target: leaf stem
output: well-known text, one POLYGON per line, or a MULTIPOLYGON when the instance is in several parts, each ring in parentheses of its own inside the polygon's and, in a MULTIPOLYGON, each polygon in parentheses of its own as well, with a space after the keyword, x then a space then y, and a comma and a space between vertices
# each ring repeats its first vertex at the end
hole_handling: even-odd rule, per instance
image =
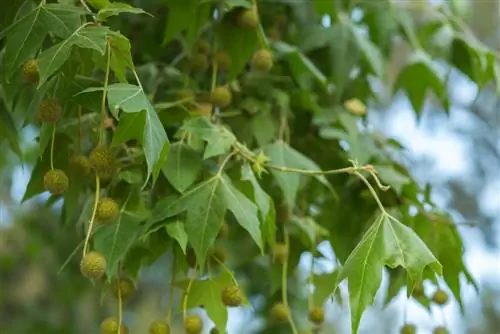
POLYGON ((86 3, 85 0, 79 0, 79 1, 86 11, 87 11, 92 14, 93 14, 93 12, 90 8, 86 3))
POLYGON ((196 267, 193 272, 185 292, 184 297, 182 310, 183 314, 183 318, 185 319, 187 315, 187 305, 189 293, 194 282, 197 276, 197 272, 196 267))
POLYGON ((237 153, 234 151, 230 153, 229 153, 226 157, 221 164, 221 165, 218 172, 216 176, 219 177, 220 177, 226 165, 229 161, 231 157, 235 155, 237 153))
MULTIPOLYGON (((288 319, 291 327, 292 331, 293 334, 298 334, 298 332, 292 316, 288 301, 287 292, 287 283, 288 261, 288 255, 287 257, 283 263, 282 270, 282 298, 283 304, 289 311, 288 319)), ((284 241, 286 246, 289 247, 289 237, 288 232, 285 228, 284 231, 284 241)))
POLYGON ((378 196, 375 190, 371 184, 368 181, 360 172, 356 171, 355 170, 354 174, 363 181, 368 188, 373 197, 377 204, 380 210, 384 216, 390 216, 385 209, 378 196))
POLYGON ((213 258, 218 262, 218 263, 230 276, 235 286, 238 286, 238 283, 234 275, 230 269, 226 266, 224 262, 223 262, 219 259, 216 257, 213 258))
POLYGON ((167 313, 167 321, 170 326, 172 325, 171 320, 172 322, 172 312, 174 301, 174 284, 176 271, 176 261, 175 252, 175 248, 174 246, 172 250, 173 254, 173 257, 171 269, 171 277, 169 293, 169 301, 167 313))
POLYGON ((106 100, 109 81, 110 65, 110 53, 111 55, 110 48, 110 44, 108 39, 106 46, 107 61, 106 62, 106 69, 104 81, 103 92, 101 103, 101 117, 99 137, 99 144, 102 144, 104 139, 104 132, 106 113, 106 100))
POLYGON ((50 164, 51 170, 54 170, 54 152, 55 140, 56 128, 56 124, 53 124, 52 134, 51 139, 50 156, 50 164))
POLYGON ((85 241, 83 251, 83 252, 84 257, 87 253, 88 244, 93 227, 94 222, 97 209, 98 201, 99 203, 100 189, 100 180, 98 175, 96 173, 96 184, 95 197, 92 215, 90 220, 89 225, 85 239, 85 241))

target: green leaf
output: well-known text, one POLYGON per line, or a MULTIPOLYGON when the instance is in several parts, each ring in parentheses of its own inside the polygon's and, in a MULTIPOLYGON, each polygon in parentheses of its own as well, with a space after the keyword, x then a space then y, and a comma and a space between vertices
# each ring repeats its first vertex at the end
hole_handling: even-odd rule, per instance
POLYGON ((231 181, 227 176, 223 176, 221 180, 222 189, 228 209, 232 212, 239 224, 247 231, 258 246, 262 252, 263 250, 263 243, 258 216, 258 210, 256 205, 237 189, 234 186, 231 181))
POLYGON ((319 238, 329 235, 329 232, 310 217, 303 217, 293 216, 291 220, 298 228, 304 232, 308 239, 309 243, 306 245, 310 248, 315 246, 318 242, 319 238))
POLYGON ((186 212, 185 229, 197 258, 197 261, 203 271, 208 249, 213 245, 224 221, 225 214, 227 207, 227 202, 224 197, 224 191, 221 185, 221 177, 217 175, 203 182, 196 185, 183 194, 183 196, 173 201, 168 198, 160 201, 156 204, 151 218, 149 224, 186 212))
POLYGON ((177 220, 175 221, 167 224, 166 227, 167 234, 171 237, 176 240, 184 253, 185 255, 188 241, 188 236, 185 230, 183 222, 177 220))
POLYGON ((116 112, 119 108, 128 113, 134 113, 145 110, 146 112, 146 118, 142 140, 143 148, 146 159, 148 169, 146 183, 152 174, 153 182, 155 182, 159 174, 160 170, 166 159, 170 146, 169 140, 161 122, 153 106, 147 97, 142 87, 123 83, 109 85, 108 94, 108 101, 110 109, 116 112))
POLYGON ((78 29, 70 36, 65 40, 57 44, 42 52, 38 58, 38 62, 39 80, 38 87, 42 86, 52 74, 54 74, 67 61, 70 56, 73 46, 95 50, 104 55, 106 48, 107 41, 106 38, 109 32, 109 28, 105 27, 83 26, 78 29))
POLYGON ((185 122, 181 128, 181 132, 187 133, 198 136, 201 139, 207 142, 203 158, 204 159, 228 153, 232 145, 236 142, 236 138, 232 132, 222 125, 214 125, 207 117, 195 117, 185 122))
POLYGON ((385 61, 383 57, 379 48, 371 42, 367 35, 363 31, 360 27, 348 21, 347 26, 351 30, 352 36, 361 53, 365 59, 372 72, 381 78, 385 78, 386 73, 385 66, 385 61))
POLYGON ((420 282, 424 269, 428 267, 438 274, 442 274, 442 266, 420 238, 408 227, 398 222, 381 215, 369 228, 356 247, 349 256, 340 272, 337 284, 347 277, 350 302, 352 329, 353 333, 357 333, 362 315, 365 309, 372 304, 381 282, 384 265, 394 268, 401 266, 407 271, 408 291, 412 291, 416 283, 420 282))
POLYGON ((116 223, 106 225, 94 232, 93 239, 96 250, 102 253, 106 259, 107 263, 107 268, 106 273, 108 281, 111 281, 118 273, 118 263, 126 257, 127 253, 139 236, 138 233, 140 231, 139 227, 143 217, 138 217, 135 213, 127 211, 122 211, 116 223))
POLYGON ((433 91, 440 100, 445 110, 449 111, 449 103, 444 80, 439 73, 428 54, 427 54, 422 51, 419 51, 413 55, 406 66, 399 74, 395 84, 395 90, 403 89, 407 94, 414 109, 418 116, 421 115, 423 106, 429 89, 433 91))
POLYGON ((99 10, 97 14, 97 19, 101 21, 106 21, 109 17, 118 15, 122 13, 139 14, 146 14, 152 17, 152 15, 140 8, 136 8, 128 4, 118 2, 114 2, 99 10))
POLYGON ((178 142, 171 145, 171 148, 166 162, 161 169, 167 179, 179 192, 183 192, 196 181, 196 179, 202 167, 202 160, 200 154, 185 144, 178 142))
POLYGON ((22 152, 19 143, 17 127, 12 117, 11 113, 4 108, 3 99, 0 103, 0 141, 6 138, 13 152, 14 152, 20 157, 22 157, 22 152))
POLYGON ((10 78, 14 72, 18 70, 22 63, 27 60, 34 57, 35 53, 40 49, 49 31, 55 35, 62 38, 68 38, 81 24, 81 16, 84 12, 83 9, 77 7, 58 4, 46 4, 37 7, 8 27, 0 36, 1 39, 7 34, 7 39, 5 47, 4 63, 6 75, 10 78))
MULTIPOLYGON (((278 141, 265 147, 264 150, 265 154, 270 158, 270 163, 276 166, 307 170, 312 171, 320 171, 321 169, 317 166, 315 162, 311 160, 298 151, 291 147, 283 141, 278 141)), ((299 173, 279 171, 275 169, 271 169, 271 171, 283 192, 284 198, 289 205, 294 205, 297 193, 299 189, 301 177, 299 173)), ((321 183, 330 188, 330 186, 326 178, 322 175, 315 175, 314 177, 321 183)))
POLYGON ((329 297, 333 294, 337 286, 337 278, 339 274, 339 270, 337 269, 331 273, 315 275, 313 280, 314 284, 313 300, 316 305, 323 305, 327 299, 329 297))
POLYGON ((92 7, 98 10, 109 6, 111 5, 111 2, 108 0, 86 0, 92 7))
POLYGON ((403 174, 391 166, 386 166, 376 165, 375 168, 380 177, 381 181, 386 184, 390 186, 395 190, 397 194, 402 195, 403 186, 411 182, 411 179, 407 176, 403 174))
POLYGON ((146 122, 146 111, 139 111, 141 112, 130 113, 126 113, 120 116, 120 120, 117 127, 113 137, 111 145, 116 147, 125 142, 131 140, 136 140, 142 143, 143 139, 144 130, 146 122))
POLYGON ((225 3, 229 10, 235 7, 252 8, 252 4, 251 1, 247 0, 224 0, 225 3))
POLYGON ((276 242, 276 224, 274 202, 270 196, 262 189, 250 165, 248 164, 244 164, 241 169, 241 179, 244 181, 248 181, 252 186, 253 198, 259 209, 261 221, 264 223, 261 226, 261 231, 265 239, 270 246, 273 246, 276 242))
POLYGON ((210 3, 201 3, 196 0, 168 0, 167 2, 169 13, 166 21, 167 23, 165 30, 164 37, 162 45, 165 46, 174 38, 178 36, 182 32, 187 30, 186 42, 188 50, 191 50, 194 42, 202 26, 210 20, 210 3))
POLYGON ((134 64, 132 58, 130 41, 126 37, 121 34, 117 32, 111 32, 110 35, 112 37, 110 40, 110 66, 113 71, 120 82, 124 83, 127 82, 126 73, 126 68, 134 70, 134 64))

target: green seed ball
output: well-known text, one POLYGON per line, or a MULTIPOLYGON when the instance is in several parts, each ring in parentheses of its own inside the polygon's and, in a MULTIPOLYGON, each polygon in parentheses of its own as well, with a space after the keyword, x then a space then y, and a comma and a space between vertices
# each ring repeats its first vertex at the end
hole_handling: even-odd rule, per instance
POLYGON ((449 298, 447 293, 444 290, 438 289, 433 296, 433 302, 438 305, 444 305, 448 302, 449 298))
POLYGON ((97 205, 96 218, 98 221, 103 222, 108 222, 113 220, 117 218, 119 214, 119 209, 118 205, 114 199, 110 198, 104 198, 100 199, 97 205))
POLYGON ((116 158, 113 150, 109 147, 101 145, 93 149, 90 154, 89 158, 89 162, 91 167, 102 180, 106 181, 111 179, 114 175, 116 171, 116 158))
POLYGON ((438 327, 437 327, 433 330, 433 334, 449 334, 449 332, 447 328, 440 326, 438 327))
POLYGON ((281 303, 276 303, 278 304, 273 305, 270 311, 269 315, 272 321, 278 323, 282 323, 288 321, 290 313, 289 309, 285 305, 281 303))
POLYGON ((82 259, 80 263, 80 269, 83 276, 94 279, 98 279, 102 278, 105 273, 107 266, 106 260, 102 254, 95 251, 93 251, 86 254, 82 259))
POLYGON ((168 323, 166 321, 162 320, 154 320, 150 325, 149 330, 149 334, 170 334, 170 327, 168 323))
POLYGON ((256 11, 252 9, 242 9, 238 14, 237 19, 237 23, 240 27, 248 29, 256 29, 259 24, 259 19, 258 15, 256 11))
POLYGON ((23 80, 30 83, 37 83, 39 78, 38 68, 38 64, 36 59, 30 59, 23 63, 21 70, 21 75, 23 80))
POLYGON ((401 334, 416 334, 416 326, 412 324, 406 324, 401 328, 400 333, 401 334))
POLYGON ((227 87, 221 86, 217 86, 212 92, 210 96, 210 102, 216 106, 222 108, 224 108, 230 105, 232 100, 232 96, 230 91, 227 87))
POLYGON ((83 175, 87 175, 89 174, 91 170, 89 160, 88 158, 82 155, 74 155, 70 158, 69 163, 70 167, 75 170, 79 173, 83 175))
POLYGON ((47 99, 42 101, 38 107, 36 117, 39 122, 52 124, 57 122, 60 118, 62 114, 62 108, 60 104, 57 100, 53 99, 47 99))
POLYGON ((288 258, 289 252, 288 246, 286 244, 282 244, 278 243, 273 247, 272 252, 273 259, 276 263, 283 264, 286 260, 288 258))
POLYGON ((69 180, 65 172, 59 169, 51 170, 46 172, 43 179, 44 189, 54 195, 60 195, 64 193, 67 189, 69 185, 69 180))
POLYGON ((273 58, 272 54, 269 50, 265 49, 261 49, 257 51, 256 51, 252 57, 251 61, 251 65, 254 70, 262 72, 269 72, 273 66, 273 58))
POLYGON ((126 300, 132 296, 135 291, 135 285, 133 281, 131 279, 127 278, 118 278, 120 279, 115 279, 112 284, 112 293, 114 297, 118 298, 119 293, 120 294, 122 300, 126 300))
POLYGON ((113 317, 108 317, 101 322, 100 329, 100 334, 118 334, 118 329, 120 326, 120 334, 128 334, 128 328, 122 323, 119 327, 119 323, 117 318, 113 317))
POLYGON ((235 285, 230 285, 225 287, 222 291, 221 297, 222 301, 226 306, 231 307, 235 307, 239 306, 243 303, 244 299, 243 293, 239 287, 235 285))
POLYGON ((192 70, 196 72, 204 72, 208 69, 209 65, 209 61, 207 55, 205 54, 200 53, 193 56, 190 61, 190 65, 192 70))
POLYGON ((187 334, 200 334, 203 328, 203 322, 200 316, 196 315, 190 315, 185 317, 184 322, 184 326, 187 334))
POLYGON ((317 325, 321 325, 324 321, 325 317, 324 310, 322 307, 315 306, 315 307, 310 308, 308 317, 311 322, 317 325))
POLYGON ((220 71, 226 71, 231 67, 232 61, 231 57, 230 56, 227 52, 223 51, 218 51, 214 56, 214 60, 217 65, 217 69, 220 71))

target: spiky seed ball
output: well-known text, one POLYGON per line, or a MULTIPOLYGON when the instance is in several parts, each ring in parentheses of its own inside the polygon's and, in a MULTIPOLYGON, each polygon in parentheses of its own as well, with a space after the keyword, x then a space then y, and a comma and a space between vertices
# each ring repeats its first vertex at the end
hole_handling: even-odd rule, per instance
POLYGON ((239 306, 243 303, 244 299, 243 293, 239 287, 235 285, 230 285, 225 287, 222 291, 221 296, 222 301, 226 306, 231 307, 235 307, 239 306))
POLYGON ((318 306, 313 306, 309 311, 308 317, 311 322, 317 325, 321 325, 324 321, 325 316, 324 314, 324 310, 323 308, 318 306))
POLYGON ((196 45, 195 50, 197 53, 201 53, 208 54, 210 51, 210 43, 205 40, 200 40, 196 45))
POLYGON ((210 96, 210 102, 216 106, 223 108, 229 106, 231 102, 232 98, 232 97, 231 93, 227 87, 221 86, 217 86, 212 92, 210 96))
POLYGON ((116 168, 116 160, 115 155, 113 151, 109 146, 99 145, 92 150, 89 157, 89 162, 91 167, 101 179, 105 181, 110 180, 113 176, 115 172, 116 168))
POLYGON ((198 54, 193 55, 190 61, 190 65, 192 70, 196 72, 203 72, 207 70, 209 66, 209 61, 207 55, 202 53, 198 53, 198 54))
POLYGON ((405 324, 402 328, 401 326, 400 334, 416 334, 416 326, 412 324, 405 324))
POLYGON ((62 114, 62 108, 60 104, 57 100, 53 99, 45 99, 39 104, 36 117, 39 122, 48 123, 52 124, 58 121, 62 114))
POLYGON ((170 327, 168 323, 166 321, 162 320, 154 320, 150 325, 149 330, 149 334, 170 334, 170 327))
POLYGON ((273 66, 273 58, 272 54, 269 50, 265 49, 261 49, 257 51, 256 51, 252 57, 251 61, 251 65, 254 70, 262 72, 269 72, 273 66))
POLYGON ((51 170, 46 172, 43 179, 44 189, 54 195, 60 195, 64 193, 67 189, 69 184, 69 180, 65 172, 59 169, 51 170))
POLYGON ((96 218, 98 221, 103 222, 108 222, 113 220, 116 219, 119 213, 119 209, 118 205, 114 199, 110 198, 104 198, 100 199, 97 205, 96 218))
POLYGON ((200 316, 196 315, 190 315, 185 317, 184 322, 184 326, 187 334, 200 334, 203 328, 203 322, 200 316))
POLYGON ((255 10, 251 9, 242 9, 238 14, 237 19, 237 23, 240 27, 248 29, 254 29, 258 26, 259 22, 259 18, 257 13, 255 10))
POLYGON ((281 303, 276 303, 278 304, 274 304, 270 310, 269 317, 270 315, 271 320, 277 323, 280 323, 288 321, 290 313, 288 308, 283 304, 281 303))
POLYGON ((442 326, 438 326, 440 327, 436 327, 433 331, 433 334, 449 334, 449 333, 448 329, 442 326))
POLYGON ((223 51, 218 51, 214 56, 214 60, 217 65, 217 69, 221 71, 227 71, 231 66, 232 60, 230 56, 227 52, 223 51))
POLYGON ((86 254, 82 259, 80 263, 80 269, 83 276, 90 278, 96 279, 100 279, 105 273, 107 266, 106 260, 102 254, 95 251, 93 251, 86 254))
POLYGON ((438 305, 445 305, 448 301, 448 295, 444 290, 438 289, 433 296, 433 302, 438 305))
POLYGON ((23 63, 22 67, 21 68, 21 75, 24 81, 32 83, 37 83, 39 77, 38 68, 38 64, 36 59, 30 59, 23 63))
POLYGON ((218 234, 217 238, 220 239, 226 239, 228 237, 229 233, 229 224, 228 226, 227 222, 224 222, 218 234))
POLYGON ((120 326, 120 334, 127 334, 128 332, 128 328, 122 323, 119 327, 119 323, 117 318, 113 317, 108 317, 101 322, 100 329, 100 334, 118 334, 118 329, 120 326))
POLYGON ((133 281, 131 279, 127 278, 118 278, 120 279, 115 279, 112 284, 112 292, 114 297, 118 298, 119 292, 122 300, 127 300, 135 291, 135 285, 133 281))
POLYGON ((227 252, 225 248, 221 245, 216 245, 211 249, 210 254, 210 263, 215 266, 225 262, 227 258, 227 252))
POLYGON ((273 247, 272 254, 274 262, 281 264, 283 264, 288 257, 289 251, 288 246, 285 244, 278 243, 273 247))
POLYGON ((79 173, 80 173, 84 175, 88 175, 90 173, 91 167, 90 169, 90 164, 88 158, 82 155, 74 155, 70 158, 69 162, 70 166, 79 173))

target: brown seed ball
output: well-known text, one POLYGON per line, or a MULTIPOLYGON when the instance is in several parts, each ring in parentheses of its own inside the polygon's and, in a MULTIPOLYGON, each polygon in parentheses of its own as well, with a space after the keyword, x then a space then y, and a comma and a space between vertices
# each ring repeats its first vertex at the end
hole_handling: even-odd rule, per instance
POLYGON ((118 334, 118 329, 120 326, 120 334, 128 334, 128 328, 122 323, 119 327, 119 323, 117 318, 113 317, 108 317, 101 322, 100 329, 100 334, 118 334))
POLYGON ((228 237, 229 233, 229 225, 225 222, 224 222, 221 228, 217 237, 219 239, 226 239, 228 237))
POLYGON ((170 334, 170 327, 168 323, 166 321, 162 320, 154 320, 150 325, 149 330, 149 334, 170 334))
POLYGON ((259 19, 258 15, 256 11, 252 9, 242 9, 238 14, 237 19, 237 23, 240 27, 248 29, 256 29, 259 24, 259 19))
POLYGON ((278 243, 274 247, 272 251, 273 260, 277 263, 282 264, 285 262, 288 257, 289 253, 289 249, 287 245, 278 243))
POLYGON ((190 315, 185 317, 184 322, 184 326, 187 334, 200 334, 203 328, 203 322, 200 316, 196 315, 190 315))
POLYGON ((210 96, 210 102, 214 105, 218 107, 224 108, 230 105, 230 104, 232 100, 232 96, 230 91, 228 88, 221 86, 217 86, 212 92, 210 96))
POLYGON ((444 305, 448 302, 449 298, 447 293, 444 290, 438 289, 433 296, 433 302, 438 305, 444 305))
POLYGON ((400 333, 401 334, 416 334, 416 326, 412 324, 406 324, 401 328, 400 333))
POLYGON ((317 325, 321 325, 324 321, 325 316, 324 314, 324 310, 322 307, 314 306, 316 307, 312 307, 309 311, 309 315, 308 316, 310 321, 315 324, 317 325))
POLYGON ((60 104, 57 100, 53 99, 47 99, 42 101, 38 107, 36 117, 39 122, 52 124, 57 122, 60 118, 62 114, 62 108, 60 104))
POLYGON ((119 214, 119 209, 118 205, 114 199, 110 198, 104 198, 100 199, 97 205, 96 218, 98 221, 103 222, 108 222, 113 220, 116 219, 119 214))
POLYGON ((111 179, 114 175, 116 171, 116 158, 113 150, 109 147, 101 145, 93 149, 90 154, 89 159, 90 166, 103 181, 107 181, 111 179))
POLYGON ((449 334, 449 332, 447 328, 440 326, 438 327, 437 327, 433 330, 433 334, 449 334))
POLYGON ((209 65, 209 61, 207 55, 205 54, 199 53, 191 57, 190 63, 191 69, 196 72, 204 72, 208 69, 209 65))
POLYGON ((280 323, 288 321, 290 315, 290 311, 289 310, 285 305, 281 303, 277 303, 270 309, 270 313, 269 313, 271 320, 275 322, 280 323))
POLYGON ((216 245, 211 249, 210 254, 210 264, 211 264, 215 266, 225 262, 227 258, 227 252, 225 248, 224 247, 220 245, 216 245))
POLYGON ((44 189, 54 195, 60 195, 64 193, 67 189, 69 185, 69 180, 65 172, 59 169, 51 170, 46 172, 43 179, 44 189))
POLYGON ((91 170, 90 165, 88 158, 82 155, 74 155, 70 158, 69 163, 70 167, 75 170, 79 173, 84 175, 88 175, 89 174, 91 170))
POLYGON ((235 285, 230 285, 225 287, 222 291, 221 296, 222 301, 226 306, 231 307, 235 307, 239 306, 243 303, 244 299, 243 293, 239 287, 235 285))
POLYGON ((114 297, 118 298, 119 292, 122 300, 127 300, 135 291, 135 285, 133 281, 131 279, 127 278, 118 278, 120 279, 115 279, 112 284, 112 293, 114 297))
POLYGON ((223 51, 218 51, 214 56, 214 61, 217 65, 217 69, 221 71, 226 71, 231 67, 232 61, 232 60, 230 56, 227 52, 223 51))
POLYGON ((102 278, 105 273, 107 266, 106 260, 102 254, 95 251, 93 251, 86 254, 82 259, 80 263, 80 268, 82 275, 89 278, 98 279, 102 278))
POLYGON ((265 49, 261 49, 257 51, 256 51, 252 57, 251 61, 251 65, 254 70, 262 72, 269 72, 273 66, 273 58, 272 54, 269 50, 265 49))
POLYGON ((38 64, 36 59, 30 59, 23 63, 21 70, 21 75, 23 80, 30 83, 37 83, 39 78, 38 68, 38 64))

